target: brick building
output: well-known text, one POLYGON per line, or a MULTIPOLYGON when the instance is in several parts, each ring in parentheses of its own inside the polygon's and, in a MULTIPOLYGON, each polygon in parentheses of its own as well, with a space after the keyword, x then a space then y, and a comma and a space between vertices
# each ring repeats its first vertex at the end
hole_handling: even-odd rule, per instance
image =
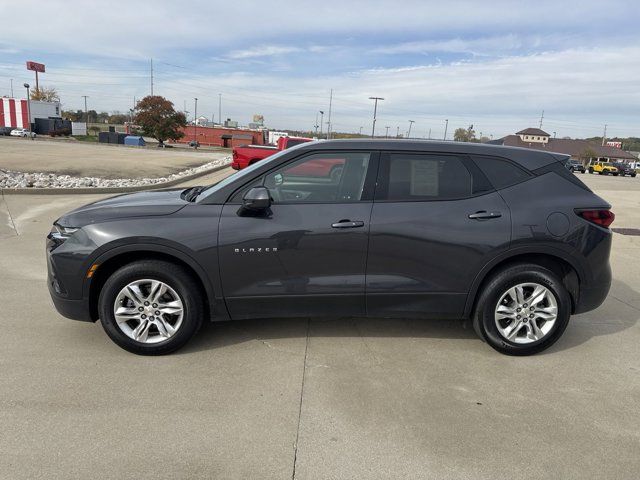
POLYGON ((250 144, 261 145, 265 144, 265 130, 255 130, 231 128, 219 127, 210 127, 189 125, 183 128, 184 136, 176 143, 183 143, 187 144, 197 139, 200 145, 207 146, 217 146, 231 148, 237 146, 250 144))
POLYGON ((528 128, 518 132, 513 135, 508 135, 502 138, 488 142, 493 144, 543 150, 571 155, 572 159, 580 161, 586 164, 591 159, 596 159, 604 161, 625 162, 634 162, 638 160, 634 155, 614 146, 606 145, 602 145, 585 140, 577 139, 562 139, 552 138, 550 134, 538 128, 528 128))

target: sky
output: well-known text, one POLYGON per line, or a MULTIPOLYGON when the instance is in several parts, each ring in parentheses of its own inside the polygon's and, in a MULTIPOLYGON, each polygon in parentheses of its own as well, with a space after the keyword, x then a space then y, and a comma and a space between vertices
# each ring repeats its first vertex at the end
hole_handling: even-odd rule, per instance
POLYGON ((3 22, 0 31, 0 96, 9 95, 12 78, 15 97, 24 96, 23 82, 34 83, 34 75, 24 67, 28 59, 46 64, 46 73, 40 75, 41 85, 57 88, 64 109, 84 109, 84 94, 91 110, 128 112, 135 100, 150 94, 150 58, 154 68, 154 94, 166 97, 192 118, 197 97, 197 113, 218 122, 218 104, 221 93, 223 116, 247 125, 254 113, 264 115, 267 127, 313 130, 320 110, 328 121, 330 92, 333 88, 332 131, 371 133, 373 112, 371 96, 384 97, 378 104, 376 134, 406 133, 412 119, 412 137, 443 138, 447 119, 449 139, 456 128, 473 125, 477 133, 498 138, 527 127, 538 127, 543 110, 542 128, 552 134, 574 138, 600 136, 606 123, 608 136, 640 136, 640 8, 637 1, 436 1, 277 1, 177 1, 0 0, 3 22))

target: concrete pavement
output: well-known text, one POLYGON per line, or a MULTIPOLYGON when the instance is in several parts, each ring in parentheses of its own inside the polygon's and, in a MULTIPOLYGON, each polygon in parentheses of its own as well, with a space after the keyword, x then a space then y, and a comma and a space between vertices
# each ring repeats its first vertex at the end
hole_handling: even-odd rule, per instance
MULTIPOLYGON (((45 285, 44 238, 53 220, 63 212, 99 196, 6 196, 0 200, 0 436, 0 479, 36 478, 234 478, 287 479, 298 479, 409 478, 457 479, 602 478, 635 479, 640 468, 640 348, 640 237, 615 234, 612 258, 615 279, 610 296, 599 310, 574 317, 562 339, 548 351, 534 357, 516 358, 499 355, 456 322, 405 320, 275 320, 207 324, 186 348, 171 356, 152 358, 134 356, 114 346, 99 326, 61 318, 52 307, 45 285)), ((640 180, 587 176, 580 177, 614 206, 617 227, 640 228, 640 180)))

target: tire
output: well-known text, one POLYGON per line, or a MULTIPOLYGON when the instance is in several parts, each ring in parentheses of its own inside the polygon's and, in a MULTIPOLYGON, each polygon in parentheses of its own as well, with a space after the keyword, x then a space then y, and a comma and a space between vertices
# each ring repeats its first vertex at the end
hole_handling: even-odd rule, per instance
POLYGON ((590 167, 588 170, 589 173, 592 174, 593 174, 593 168, 590 167))
POLYGON ((161 355, 170 353, 184 346, 200 327, 204 314, 203 298, 198 284, 184 268, 169 262, 156 260, 142 260, 124 266, 113 273, 106 281, 99 295, 98 311, 101 323, 106 333, 117 345, 130 352, 142 355, 161 355), (117 322, 115 308, 124 308, 123 314, 120 318, 131 315, 137 316, 141 307, 146 315, 146 320, 132 316, 130 321, 117 322), (158 295, 157 304, 152 302, 154 296, 148 295, 152 287, 159 283, 164 284, 166 288, 164 295, 158 295), (138 303, 131 299, 137 296, 124 288, 133 284, 134 292, 138 292, 138 303), (140 340, 134 339, 138 327, 144 327, 139 331, 146 332, 140 340), (160 316, 152 316, 160 310, 154 312, 155 308, 164 309, 160 316), (174 326, 176 331, 170 333, 174 326))
POLYGON ((631 174, 632 179, 633 178, 637 177, 636 176, 635 172, 634 174, 631 174))
MULTIPOLYGON (((485 285, 480 294, 474 318, 474 328, 480 337, 500 353, 519 356, 531 355, 547 349, 557 341, 566 329, 571 313, 571 298, 561 281, 552 271, 535 264, 516 264, 497 272, 485 285), (536 316, 533 320, 525 316, 518 321, 520 326, 516 329, 514 338, 508 339, 504 331, 515 324, 516 320, 501 319, 497 320, 498 315, 504 316, 497 312, 498 302, 504 298, 502 305, 510 298, 507 293, 524 284, 533 284, 524 287, 525 301, 528 293, 538 286, 546 290, 548 296, 534 307, 529 305, 521 310, 525 311, 528 308, 541 308, 552 309, 555 300, 556 316, 552 322, 536 316), (533 322, 537 325, 540 339, 528 337, 533 328, 533 322), (508 327, 500 330, 498 324, 508 327)), ((550 315, 548 313, 540 311, 540 315, 550 315)), ((512 308, 511 302, 508 307, 512 308)))
POLYGON ((620 174, 616 173, 611 174, 614 176, 618 176, 620 174))

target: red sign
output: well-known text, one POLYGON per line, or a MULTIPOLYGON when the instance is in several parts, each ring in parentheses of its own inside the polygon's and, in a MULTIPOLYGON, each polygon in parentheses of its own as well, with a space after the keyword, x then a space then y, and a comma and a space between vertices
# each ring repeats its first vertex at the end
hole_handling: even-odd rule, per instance
POLYGON ((622 148, 622 142, 620 141, 607 141, 606 144, 607 146, 614 147, 620 149, 622 148))
POLYGON ((45 73, 45 65, 43 64, 31 61, 27 61, 26 64, 27 70, 35 71, 41 73, 45 73))

